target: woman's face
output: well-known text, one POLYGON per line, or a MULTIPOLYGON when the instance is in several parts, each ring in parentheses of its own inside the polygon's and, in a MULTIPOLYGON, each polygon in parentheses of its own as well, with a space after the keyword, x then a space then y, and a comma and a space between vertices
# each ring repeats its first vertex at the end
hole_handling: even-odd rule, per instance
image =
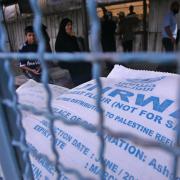
POLYGON ((70 22, 68 22, 65 27, 65 30, 67 34, 71 35, 72 33, 72 23, 70 22))

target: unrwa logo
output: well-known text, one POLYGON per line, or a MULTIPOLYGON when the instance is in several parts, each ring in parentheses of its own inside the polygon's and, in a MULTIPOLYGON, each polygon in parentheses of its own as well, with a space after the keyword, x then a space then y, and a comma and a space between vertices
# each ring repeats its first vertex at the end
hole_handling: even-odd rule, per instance
POLYGON ((116 85, 116 86, 125 88, 132 89, 140 91, 153 91, 156 86, 155 82, 159 81, 166 78, 166 76, 162 76, 158 77, 151 78, 137 79, 126 79, 126 82, 120 82, 117 84, 116 85))
POLYGON ((151 83, 159 81, 166 78, 166 76, 163 76, 154 78, 138 79, 125 79, 129 82, 134 83, 151 83))

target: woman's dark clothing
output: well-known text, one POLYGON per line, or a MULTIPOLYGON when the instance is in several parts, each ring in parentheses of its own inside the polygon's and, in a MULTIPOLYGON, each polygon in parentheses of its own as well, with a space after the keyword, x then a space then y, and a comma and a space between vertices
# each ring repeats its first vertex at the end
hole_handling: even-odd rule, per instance
POLYGON ((46 50, 46 52, 52 52, 52 50, 50 44, 50 38, 48 34, 46 29, 48 28, 43 24, 42 25, 42 30, 43 36, 45 40, 46 50))
POLYGON ((116 46, 115 37, 116 23, 112 20, 106 19, 101 22, 101 39, 102 47, 104 52, 115 52, 116 50, 116 46))
MULTIPOLYGON (((91 65, 90 63, 82 62, 59 62, 59 66, 65 69, 68 69, 71 75, 72 80, 75 86, 76 86, 85 82, 89 81, 91 78, 91 65)), ((77 38, 75 36, 71 36, 64 32, 63 30, 63 34, 61 30, 60 30, 57 37, 55 45, 55 48, 56 52, 70 52, 68 53, 76 52, 80 52, 80 49, 77 42, 77 38)))
POLYGON ((71 36, 66 34, 62 35, 57 36, 56 42, 55 45, 55 50, 58 52, 79 52, 80 50, 78 45, 77 40, 75 36, 71 36))

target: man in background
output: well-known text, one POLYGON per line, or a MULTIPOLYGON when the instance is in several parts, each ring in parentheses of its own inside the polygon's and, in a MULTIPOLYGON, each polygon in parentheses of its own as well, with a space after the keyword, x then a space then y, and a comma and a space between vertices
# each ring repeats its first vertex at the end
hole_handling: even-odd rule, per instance
POLYGON ((106 10, 105 7, 102 7, 103 13, 103 18, 101 20, 101 39, 102 47, 104 52, 115 52, 116 50, 115 32, 116 30, 116 23, 113 19, 112 14, 111 12, 106 10))
POLYGON ((130 5, 132 6, 129 6, 129 14, 126 15, 128 16, 132 15, 136 15, 136 13, 134 11, 134 6, 130 5))
MULTIPOLYGON (((170 7, 170 11, 165 15, 163 20, 162 35, 162 41, 163 47, 164 47, 166 52, 172 52, 176 49, 175 48, 177 41, 177 35, 178 31, 176 15, 178 14, 179 10, 179 2, 177 1, 175 1, 171 3, 170 7)), ((175 62, 167 62, 169 63, 165 63, 158 65, 157 70, 157 71, 173 73, 177 73, 177 63, 175 62)))
POLYGON ((180 6, 178 1, 174 1, 173 3, 172 1, 170 8, 170 12, 168 12, 165 16, 163 21, 162 36, 162 42, 166 52, 174 51, 176 42, 178 29, 177 24, 176 14, 178 14, 179 10, 179 6, 180 6))
POLYGON ((125 15, 118 17, 120 18, 119 27, 118 25, 119 29, 118 32, 120 36, 120 38, 122 42, 123 51, 126 52, 132 52, 133 50, 133 42, 135 39, 135 31, 139 24, 139 20, 135 12, 134 11, 134 6, 130 6, 129 9, 130 13, 126 16, 123 16, 125 15))
MULTIPOLYGON (((116 52, 116 41, 115 37, 116 29, 116 23, 113 19, 113 17, 112 12, 108 11, 105 7, 101 7, 103 12, 103 16, 101 20, 101 40, 102 48, 103 52, 116 52)), ((109 62, 106 63, 107 72, 110 72, 114 66, 113 63, 109 62)))

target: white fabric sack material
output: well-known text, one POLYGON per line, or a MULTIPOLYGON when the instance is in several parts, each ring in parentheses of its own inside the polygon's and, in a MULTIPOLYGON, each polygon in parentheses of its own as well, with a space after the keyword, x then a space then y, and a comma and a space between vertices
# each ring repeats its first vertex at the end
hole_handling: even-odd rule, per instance
MULTIPOLYGON (((142 78, 144 77, 141 76, 145 75, 145 78, 144 78, 147 82, 148 77, 149 78, 165 76, 172 76, 172 77, 174 76, 179 77, 179 75, 171 73, 159 72, 150 71, 144 70, 136 70, 124 67, 125 66, 119 65, 114 65, 114 67, 107 77, 108 78, 122 79, 123 78, 127 79, 129 76, 129 72, 131 76, 131 78, 135 79, 136 78, 144 79, 142 78), (133 76, 135 77, 132 77, 133 76)), ((145 81, 144 83, 146 83, 145 81)))
MULTIPOLYGON (((39 107, 36 109, 41 109, 41 110, 46 108, 47 98, 47 93, 45 89, 43 84, 42 83, 38 83, 35 81, 31 79, 30 78, 27 82, 22 85, 17 89, 17 93, 19 94, 19 102, 21 102, 22 104, 31 105, 29 106, 39 107)), ((64 87, 51 84, 49 84, 50 89, 52 93, 53 98, 54 98, 68 91, 69 89, 64 87)))
MULTIPOLYGON (((101 78, 103 88, 101 102, 103 108, 105 121, 105 126, 115 132, 122 132, 130 133, 145 139, 161 143, 171 148, 175 146, 178 112, 177 97, 179 76, 171 74, 132 70, 122 67, 118 67, 119 71, 116 78, 112 76, 114 69, 107 78, 101 78)), ((161 149, 140 146, 127 139, 120 138, 116 139, 105 132, 104 139, 106 144, 104 162, 105 160, 106 171, 104 175, 104 180, 117 180, 121 179, 144 180, 159 179, 157 180, 172 179, 173 175, 173 155, 161 149)), ((79 126, 75 126, 66 125, 59 120, 56 120, 54 130, 56 138, 56 148, 60 156, 59 162, 66 168, 72 168, 79 171, 85 179, 89 177, 93 179, 99 179, 102 172, 98 156, 100 144, 99 137, 99 133, 96 131, 91 132, 79 126)), ((92 127, 97 126, 99 121, 99 113, 96 105, 97 93, 97 85, 94 79, 66 92, 62 93, 57 91, 53 97, 52 102, 53 111, 56 115, 60 115, 67 119, 67 122, 77 122, 92 127)), ((38 152, 47 155, 50 160, 56 160, 51 148, 51 142, 52 137, 48 127, 49 121, 44 117, 40 116, 36 116, 28 112, 23 112, 23 125, 26 131, 26 139, 31 150, 30 157, 35 179, 56 179, 55 166, 46 159, 36 157, 38 152)), ((45 95, 41 89, 35 87, 27 87, 25 84, 17 90, 19 97, 20 103, 32 105, 39 109, 45 109, 45 95)), ((74 174, 69 174, 62 171, 61 179, 78 179, 74 174)), ((180 179, 180 174, 178 174, 176 179, 180 179)), ((179 167, 177 172, 180 173, 179 167)))

